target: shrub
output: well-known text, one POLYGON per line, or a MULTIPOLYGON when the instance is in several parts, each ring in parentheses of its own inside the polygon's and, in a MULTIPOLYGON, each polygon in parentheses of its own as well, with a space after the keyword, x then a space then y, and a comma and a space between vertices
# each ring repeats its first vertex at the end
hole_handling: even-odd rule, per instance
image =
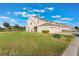
POLYGON ((61 35, 59 34, 54 34, 53 37, 56 38, 61 38, 61 35))

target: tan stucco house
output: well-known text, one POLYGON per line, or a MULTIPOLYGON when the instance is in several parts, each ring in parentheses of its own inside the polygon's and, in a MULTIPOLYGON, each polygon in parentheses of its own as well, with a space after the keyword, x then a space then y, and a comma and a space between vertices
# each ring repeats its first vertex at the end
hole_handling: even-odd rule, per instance
POLYGON ((69 26, 55 22, 49 22, 42 18, 37 17, 33 16, 29 18, 28 18, 27 22, 26 31, 29 32, 45 32, 52 33, 56 33, 64 31, 72 31, 72 28, 69 26))

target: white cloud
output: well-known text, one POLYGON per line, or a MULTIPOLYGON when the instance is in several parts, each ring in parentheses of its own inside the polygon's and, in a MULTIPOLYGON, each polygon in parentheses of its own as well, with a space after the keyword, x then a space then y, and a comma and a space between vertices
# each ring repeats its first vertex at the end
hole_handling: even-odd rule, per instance
POLYGON ((20 15, 22 13, 20 12, 14 12, 15 15, 20 15))
POLYGON ((39 16, 40 16, 40 14, 36 14, 39 16))
POLYGON ((52 7, 47 7, 46 9, 51 11, 55 9, 52 7))
MULTIPOLYGON (((23 24, 25 24, 25 20, 23 21, 22 19, 22 21, 18 19, 14 19, 10 17, 4 16, 0 16, 0 27, 3 27, 4 28, 3 24, 2 26, 3 22, 7 22, 12 26, 16 24, 22 25, 23 24), (19 23, 19 21, 22 23, 22 24, 19 23)), ((25 14, 25 13, 24 12, 24 14, 25 14)), ((34 15, 34 14, 33 13, 33 15, 34 15)))
POLYGON ((28 14, 26 12, 22 12, 22 14, 28 14))
POLYGON ((14 19, 10 18, 10 20, 9 18, 7 22, 11 25, 13 26, 13 25, 18 23, 17 20, 18 19, 14 19))
POLYGON ((25 12, 15 12, 14 11, 15 15, 19 15, 28 14, 25 12))
POLYGON ((31 17, 31 14, 27 14, 26 17, 31 17))
POLYGON ((35 14, 30 14, 33 16, 38 16, 35 14))
POLYGON ((26 17, 37 16, 37 14, 27 14, 26 17))
POLYGON ((27 11, 32 13, 33 11, 34 10, 29 10, 27 11))
POLYGON ((6 16, 0 16, 0 18, 5 19, 9 18, 6 16))
POLYGON ((16 20, 15 19, 11 19, 10 18, 11 22, 16 23, 16 20))
POLYGON ((56 16, 52 16, 52 18, 60 18, 62 16, 58 15, 54 15, 56 16))
POLYGON ((26 10, 28 8, 23 8, 23 10, 26 10))
POLYGON ((37 9, 33 9, 34 12, 39 12, 44 13, 45 11, 46 10, 40 9, 41 10, 37 9))
POLYGON ((2 23, 0 23, 0 27, 5 28, 2 23))
POLYGON ((73 20, 73 18, 61 18, 58 20, 66 21, 73 20))
POLYGON ((3 25, 1 25, 1 23, 6 22, 10 23, 10 25, 15 24, 17 23, 16 19, 11 18, 6 16, 0 16, 0 27, 3 27, 3 25))
POLYGON ((75 24, 75 25, 79 26, 79 22, 75 24))
POLYGON ((0 16, 0 19, 4 20, 2 21, 7 21, 7 22, 11 21, 12 22, 16 22, 15 19, 9 18, 11 17, 4 16, 0 16))
POLYGON ((21 17, 26 17, 37 16, 37 14, 28 14, 25 12, 14 12, 14 14, 18 16, 19 15, 23 16, 21 17))
POLYGON ((15 15, 21 15, 22 17, 26 17, 27 13, 25 12, 14 12, 15 15))
POLYGON ((41 18, 45 18, 45 16, 38 16, 41 18))
POLYGON ((22 8, 23 10, 27 10, 27 12, 33 12, 33 10, 29 8, 22 8))
POLYGON ((11 12, 6 12, 7 14, 11 14, 11 12))

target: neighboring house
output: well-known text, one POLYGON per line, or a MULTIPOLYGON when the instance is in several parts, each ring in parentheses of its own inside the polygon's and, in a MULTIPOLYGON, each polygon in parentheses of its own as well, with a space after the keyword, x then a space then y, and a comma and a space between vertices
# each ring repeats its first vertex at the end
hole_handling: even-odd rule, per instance
POLYGON ((74 30, 70 27, 66 25, 55 22, 49 22, 42 18, 40 18, 32 16, 32 17, 29 18, 27 22, 26 31, 29 32, 43 32, 52 33, 56 33, 64 31, 68 30, 66 31, 70 31, 74 30))

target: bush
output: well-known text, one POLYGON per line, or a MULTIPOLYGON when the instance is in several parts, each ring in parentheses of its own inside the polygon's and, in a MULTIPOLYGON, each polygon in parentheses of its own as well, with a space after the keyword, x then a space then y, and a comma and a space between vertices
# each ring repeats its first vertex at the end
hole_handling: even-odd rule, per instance
POLYGON ((65 41, 70 42, 74 39, 74 36, 70 35, 63 35, 63 36, 65 40, 65 41))
POLYGON ((43 30, 42 33, 49 33, 49 31, 47 30, 43 30))
POLYGON ((74 38, 74 36, 73 35, 69 35, 59 34, 56 34, 52 35, 53 37, 63 41, 64 40, 68 42, 71 42, 74 38))
POLYGON ((61 38, 61 35, 59 34, 54 34, 53 37, 56 38, 61 38))

